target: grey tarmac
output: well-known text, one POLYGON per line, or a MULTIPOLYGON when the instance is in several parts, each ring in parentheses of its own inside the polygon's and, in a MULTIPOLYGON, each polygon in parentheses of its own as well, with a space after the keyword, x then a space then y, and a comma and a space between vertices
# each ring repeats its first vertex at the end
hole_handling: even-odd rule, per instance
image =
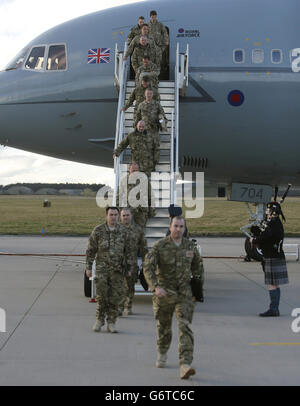
MULTIPOLYGON (((111 386, 206 386, 253 385, 258 386, 299 385, 300 332, 294 333, 291 327, 296 318, 291 315, 294 308, 300 308, 300 263, 288 258, 289 285, 282 287, 281 318, 263 320, 256 315, 268 307, 268 299, 260 265, 255 262, 248 263, 238 259, 205 259, 205 302, 196 304, 192 327, 195 339, 194 367, 198 373, 187 381, 179 380, 176 319, 173 328, 174 336, 168 356, 168 363, 165 369, 155 369, 156 351, 156 334, 150 295, 137 296, 134 303, 134 315, 117 319, 118 334, 112 335, 106 332, 96 334, 92 331, 95 315, 95 306, 83 294, 83 263, 85 258, 76 257, 44 258, 0 256, 0 307, 6 311, 7 321, 7 333, 0 333, 0 386, 33 385, 83 386, 88 385, 111 386)), ((84 253, 88 237, 34 237, 0 236, 0 251, 26 253, 84 253)), ((198 238, 204 256, 239 256, 244 254, 242 238, 198 238)), ((300 243, 300 239, 285 239, 290 243, 300 243)))

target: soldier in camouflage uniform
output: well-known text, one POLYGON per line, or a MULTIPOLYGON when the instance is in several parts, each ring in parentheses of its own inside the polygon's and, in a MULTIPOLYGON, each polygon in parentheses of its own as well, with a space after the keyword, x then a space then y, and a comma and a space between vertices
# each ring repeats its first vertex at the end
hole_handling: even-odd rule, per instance
MULTIPOLYGON (((160 48, 156 46, 156 44, 154 38, 150 33, 149 35, 149 28, 148 24, 143 24, 140 31, 132 40, 125 55, 126 59, 129 56, 133 54, 135 48, 139 45, 141 36, 142 37, 146 37, 147 39, 148 44, 156 50, 156 52, 161 53, 160 52, 160 48)), ((159 53, 158 58, 159 58, 160 53, 159 53)))
POLYGON ((156 144, 160 145, 159 131, 160 127, 165 133, 167 130, 167 119, 165 115, 164 111, 160 103, 154 100, 153 99, 153 91, 148 88, 145 92, 145 101, 140 104, 137 110, 135 124, 142 119, 145 123, 146 127, 145 127, 149 135, 154 139, 156 144))
POLYGON ((104 326, 106 317, 107 323, 107 330, 112 333, 116 333, 115 323, 118 316, 120 296, 122 295, 124 282, 124 264, 126 264, 126 272, 130 275, 135 269, 134 259, 132 256, 132 252, 129 233, 125 227, 117 223, 119 216, 119 209, 109 206, 106 210, 106 223, 97 226, 93 231, 90 236, 86 253, 86 275, 90 278, 93 261, 96 257, 96 276, 95 281, 97 308, 96 315, 96 321, 93 327, 94 332, 100 332, 102 326, 104 326))
POLYGON ((144 55, 142 61, 143 59, 143 64, 137 69, 136 74, 136 86, 137 86, 141 83, 141 79, 146 76, 150 76, 151 84, 152 88, 158 88, 159 80, 158 82, 158 77, 160 73, 160 71, 157 66, 157 65, 153 63, 150 59, 148 55, 144 55))
POLYGON ((143 228, 145 227, 147 220, 155 215, 155 209, 151 205, 152 192, 150 178, 148 183, 148 177, 143 177, 142 180, 140 175, 146 175, 139 171, 139 166, 137 162, 132 161, 129 167, 129 174, 124 176, 120 181, 119 189, 117 195, 117 205, 120 207, 130 207, 134 222, 136 224, 143 228), (129 200, 131 195, 130 192, 140 184, 140 182, 147 182, 141 185, 141 189, 145 191, 141 197, 139 193, 136 196, 136 205, 133 206, 129 200))
POLYGON ((124 315, 132 315, 132 304, 134 296, 135 290, 135 284, 138 279, 138 273, 139 269, 137 263, 137 259, 139 255, 144 262, 144 258, 148 251, 144 232, 142 227, 136 224, 132 220, 132 216, 130 208, 122 208, 120 216, 121 222, 129 231, 131 241, 131 245, 133 249, 132 255, 136 260, 136 268, 134 272, 129 276, 125 276, 125 294, 121 301, 120 306, 120 311, 123 312, 124 310, 124 315))
POLYGON ((134 38, 138 35, 141 35, 141 29, 144 23, 145 18, 142 16, 141 15, 138 19, 138 25, 134 26, 130 31, 130 32, 127 37, 127 42, 129 46, 130 44, 134 38))
POLYGON ((151 251, 146 255, 144 269, 144 274, 150 288, 153 293, 153 307, 155 318, 157 322, 157 336, 158 354, 156 365, 159 368, 165 367, 167 359, 167 352, 170 346, 172 337, 172 318, 174 311, 178 322, 180 377, 185 380, 191 375, 195 374, 195 370, 191 366, 193 359, 194 340, 192 331, 190 327, 192 321, 194 306, 194 302, 191 289, 191 275, 195 278, 201 279, 203 274, 203 263, 199 253, 193 242, 183 237, 185 226, 185 220, 181 217, 174 217, 170 226, 171 235, 155 243, 151 251))
POLYGON ((154 9, 150 13, 149 31, 152 36, 153 37, 158 48, 160 48, 160 62, 159 64, 162 68, 162 70, 166 69, 168 64, 166 52, 169 44, 169 38, 168 33, 166 28, 161 22, 157 21, 157 13, 154 9))
POLYGON ((145 122, 141 119, 136 125, 136 129, 125 137, 118 146, 115 150, 113 157, 117 157, 129 146, 131 150, 131 160, 132 160, 138 163, 140 171, 144 172, 150 178, 151 172, 155 170, 155 166, 159 161, 159 145, 157 140, 150 135, 149 137, 148 131, 145 131, 145 122))
MULTIPOLYGON (((142 66, 142 59, 144 55, 145 54, 149 55, 150 58, 154 63, 159 64, 159 62, 157 56, 156 47, 154 43, 149 45, 147 37, 141 36, 139 42, 139 43, 134 49, 131 60, 131 64, 134 70, 135 73, 141 64, 142 66)), ((125 61, 128 57, 127 52, 126 54, 123 58, 125 61)))
MULTIPOLYGON (((133 105, 134 101, 136 101, 134 111, 134 115, 133 120, 135 122, 137 109, 140 103, 142 103, 145 99, 145 90, 150 87, 150 79, 148 76, 144 76, 142 80, 140 85, 136 86, 129 97, 129 99, 121 110, 121 111, 125 111, 130 107, 133 105)), ((153 99, 159 102, 160 101, 160 97, 159 93, 157 89, 153 89, 153 99)))

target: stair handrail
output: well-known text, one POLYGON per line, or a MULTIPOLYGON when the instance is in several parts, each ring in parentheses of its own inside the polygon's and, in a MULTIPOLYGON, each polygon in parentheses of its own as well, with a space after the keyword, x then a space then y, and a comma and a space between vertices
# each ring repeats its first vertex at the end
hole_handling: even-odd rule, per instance
MULTIPOLYGON (((176 51, 175 74, 175 107, 174 111, 175 121, 174 139, 175 145, 175 163, 174 170, 176 175, 180 174, 179 173, 179 102, 180 90, 183 89, 183 95, 188 85, 189 67, 189 44, 187 44, 185 54, 180 54, 179 42, 177 44, 176 51)), ((176 176, 174 176, 174 184, 173 195, 171 198, 175 203, 176 199, 176 176)))
POLYGON ((174 167, 170 168, 171 176, 172 181, 173 185, 171 189, 171 203, 175 204, 176 200, 176 176, 174 176, 174 171, 177 175, 179 171, 179 101, 180 79, 180 60, 179 47, 179 43, 177 43, 176 51, 175 74, 175 81, 174 85, 175 93, 174 102, 175 100, 174 107, 174 115, 171 129, 172 128, 174 132, 173 142, 171 138, 171 150, 173 145, 173 157, 174 155, 174 142, 176 147, 175 152, 175 158, 174 167), (173 176, 172 174, 173 171, 173 176))
POLYGON ((189 79, 189 44, 187 44, 186 53, 185 51, 184 58, 184 63, 183 61, 184 67, 184 78, 183 87, 186 88, 188 87, 189 79))
POLYGON ((174 160, 174 140, 175 142, 174 135, 174 109, 172 109, 171 118, 171 141, 170 146, 171 144, 170 153, 170 204, 175 204, 175 182, 176 184, 174 166, 175 165, 174 160))
MULTIPOLYGON (((124 112, 120 110, 125 105, 126 90, 129 62, 130 64, 130 58, 124 61, 122 57, 121 65, 119 67, 119 84, 120 88, 119 95, 117 111, 116 129, 115 140, 115 150, 123 138, 124 130, 123 132, 124 126, 124 116, 125 118, 124 112)), ((120 162, 120 157, 116 157, 114 160, 115 184, 113 196, 113 204, 115 207, 116 203, 117 192, 119 184, 120 162)), ((123 55, 125 55, 127 51, 128 45, 126 41, 124 48, 124 52, 123 55)), ((119 55, 122 53, 117 50, 117 46, 116 45, 116 51, 119 55)))

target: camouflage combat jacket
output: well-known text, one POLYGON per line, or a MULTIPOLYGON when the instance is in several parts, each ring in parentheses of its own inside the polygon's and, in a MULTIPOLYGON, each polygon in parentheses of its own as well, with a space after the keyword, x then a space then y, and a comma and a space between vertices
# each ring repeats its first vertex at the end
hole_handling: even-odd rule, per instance
MULTIPOLYGON (((130 106, 132 106, 134 102, 134 100, 136 100, 135 109, 136 107, 136 110, 140 103, 142 103, 145 99, 145 92, 147 88, 142 87, 144 86, 139 85, 134 89, 129 97, 129 98, 124 107, 126 111, 130 106)), ((154 88, 153 91, 153 99, 157 101, 160 101, 160 96, 158 90, 154 88)))
POLYGON ((144 166, 149 166, 152 161, 155 165, 159 160, 159 146, 154 138, 147 134, 147 130, 142 133, 136 130, 126 136, 121 142, 115 150, 114 152, 118 157, 129 145, 131 150, 131 160, 138 163, 141 171, 143 171, 144 166))
POLYGON ((129 230, 130 235, 132 251, 132 254, 136 259, 139 255, 143 261, 145 256, 148 252, 147 245, 147 241, 146 241, 144 232, 142 227, 134 223, 132 223, 128 227, 124 226, 129 230))
POLYGON ((204 272, 203 261, 194 243, 186 238, 183 238, 181 245, 177 246, 169 236, 157 242, 146 256, 144 266, 144 275, 152 291, 154 291, 156 286, 159 286, 166 290, 167 294, 176 294, 191 295, 191 288, 190 281, 192 276, 201 280, 204 272))
POLYGON ((158 87, 158 77, 160 73, 160 71, 156 64, 155 64, 151 61, 148 66, 144 66, 144 64, 143 64, 137 69, 136 74, 136 85, 140 84, 140 77, 146 75, 148 75, 150 77, 151 81, 151 85, 155 87, 158 87))
POLYGON ((92 269, 92 265, 95 258, 96 258, 96 270, 102 272, 112 271, 117 272, 124 272, 124 268, 129 272, 135 269, 135 260, 132 254, 132 249, 129 232, 123 225, 119 224, 116 225, 113 231, 110 230, 106 223, 98 225, 92 232, 89 238, 86 254, 86 265, 87 269, 92 269))
POLYGON ((134 48, 134 49, 131 60, 132 66, 133 67, 135 71, 142 65, 144 55, 147 54, 152 62, 159 64, 160 61, 157 59, 157 55, 156 46, 153 44, 146 43, 148 44, 145 47, 140 45, 140 44, 134 48))
POLYGON ((166 117, 163 109, 160 103, 152 99, 149 103, 145 101, 140 104, 137 110, 135 125, 135 127, 140 120, 141 120, 145 121, 146 127, 149 130, 158 130, 159 126, 159 121, 161 117, 165 120, 165 124, 168 121, 166 117))
POLYGON ((127 42, 129 45, 136 36, 140 36, 141 34, 141 29, 139 25, 138 24, 132 28, 129 33, 127 37, 127 42))
MULTIPOLYGON (((141 34, 140 33, 136 35, 132 40, 125 55, 127 57, 133 54, 134 50, 140 43, 141 34)), ((156 49, 156 44, 153 36, 152 35, 148 35, 147 38, 148 44, 155 49, 156 49)))
POLYGON ((120 180, 119 187, 117 192, 116 201, 118 207, 130 207, 131 209, 135 209, 130 204, 129 200, 131 190, 135 189, 139 184, 141 189, 142 193, 142 197, 138 191, 134 196, 141 203, 136 207, 140 208, 144 208, 148 209, 154 201, 155 204, 155 196, 152 190, 151 181, 148 177, 144 177, 146 173, 139 172, 135 172, 131 175, 130 173, 123 176, 120 180), (140 185, 140 183, 141 181, 146 183, 144 185, 140 185), (144 175, 141 180, 140 175, 144 175))
POLYGON ((149 32, 154 38, 156 45, 161 46, 159 47, 164 46, 168 43, 169 39, 168 33, 166 28, 161 22, 157 21, 154 23, 153 24, 150 20, 149 25, 149 32))

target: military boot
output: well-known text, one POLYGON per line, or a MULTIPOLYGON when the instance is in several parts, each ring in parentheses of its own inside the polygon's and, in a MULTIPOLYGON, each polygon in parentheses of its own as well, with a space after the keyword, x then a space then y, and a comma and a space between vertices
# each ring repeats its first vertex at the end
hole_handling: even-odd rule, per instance
POLYGON ((97 319, 93 326, 93 328, 92 328, 94 332, 99 332, 101 331, 101 327, 105 324, 103 322, 97 319))
POLYGON ((183 365, 180 365, 180 378, 183 379, 188 379, 190 376, 195 375, 196 372, 194 368, 193 368, 189 365, 185 364, 181 364, 183 365))
POLYGON ((167 353, 162 353, 158 352, 157 356, 156 365, 157 368, 164 368, 166 366, 167 358, 167 353))
POLYGON ((117 330, 115 328, 115 324, 111 323, 108 323, 107 326, 107 331, 111 333, 117 333, 117 330))

